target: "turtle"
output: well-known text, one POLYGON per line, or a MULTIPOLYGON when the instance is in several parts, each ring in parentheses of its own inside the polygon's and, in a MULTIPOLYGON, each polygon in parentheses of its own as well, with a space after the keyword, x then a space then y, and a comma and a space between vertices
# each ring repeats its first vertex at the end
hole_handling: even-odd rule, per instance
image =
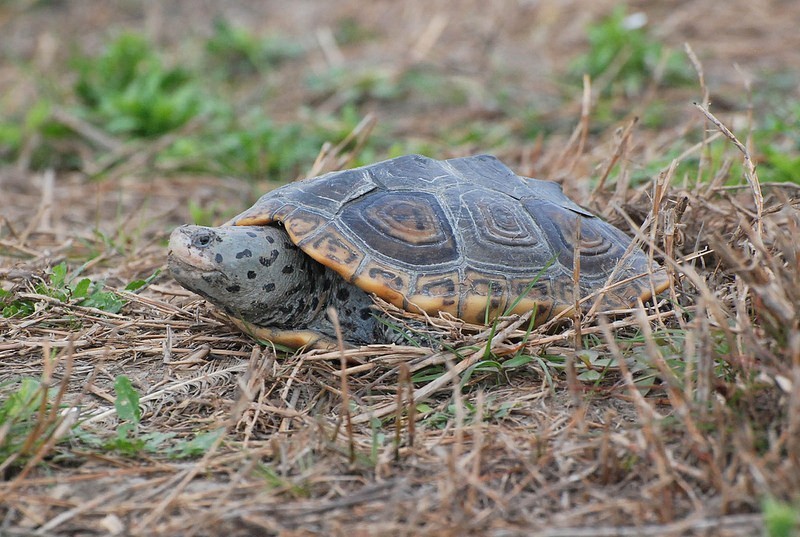
POLYGON ((291 347, 332 348, 336 342, 336 329, 328 314, 334 307, 345 340, 351 345, 400 342, 403 336, 375 305, 373 295, 404 310, 432 315, 444 312, 470 323, 486 324, 499 316, 534 311, 537 326, 575 305, 574 261, 579 258, 579 290, 582 297, 596 295, 604 308, 627 308, 669 287, 669 275, 623 232, 570 200, 555 182, 519 176, 494 156, 482 155, 440 160, 418 155, 408 155, 290 183, 266 193, 251 207, 219 227, 181 226, 170 235, 168 265, 176 281, 223 309, 242 328, 258 338, 291 347))

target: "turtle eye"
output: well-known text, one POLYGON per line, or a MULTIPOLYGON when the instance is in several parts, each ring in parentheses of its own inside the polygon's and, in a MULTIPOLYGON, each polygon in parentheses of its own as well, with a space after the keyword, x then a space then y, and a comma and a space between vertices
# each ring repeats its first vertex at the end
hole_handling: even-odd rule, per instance
POLYGON ((192 238, 192 246, 199 248, 205 248, 211 243, 212 239, 212 234, 207 231, 198 231, 192 238))

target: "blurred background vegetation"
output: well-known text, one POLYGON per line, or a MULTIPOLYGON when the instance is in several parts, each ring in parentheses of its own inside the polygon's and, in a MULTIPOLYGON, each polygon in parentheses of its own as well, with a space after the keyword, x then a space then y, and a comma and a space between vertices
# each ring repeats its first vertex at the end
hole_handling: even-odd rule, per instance
MULTIPOLYGON (((693 101, 701 101, 697 75, 683 48, 693 32, 704 32, 703 24, 664 5, 564 2, 466 4, 456 12, 437 5, 374 3, 364 10, 357 2, 299 2, 290 9, 281 2, 245 3, 174 2, 164 6, 145 2, 16 2, 1 5, 3 70, 0 79, 0 163, 20 169, 78 171, 100 179, 143 149, 149 158, 135 173, 200 173, 249 179, 288 180, 307 172, 324 143, 340 144, 369 113, 378 121, 353 165, 416 151, 438 157, 477 152, 513 154, 544 136, 569 134, 579 114, 583 74, 592 78, 592 133, 599 133, 636 115, 644 132, 662 133, 685 122, 693 101), (486 18, 475 20, 481 9, 486 18)), ((699 34, 694 41, 701 61, 711 58, 709 83, 715 91, 712 108, 748 121, 762 181, 797 181, 800 176, 800 109, 797 98, 797 72, 757 57, 738 57, 738 68, 724 58, 730 37, 699 34), (723 53, 703 45, 712 40, 723 53), (757 92, 747 96, 754 79, 757 92)), ((645 180, 665 162, 653 162, 649 168, 635 171, 638 179, 645 180)), ((796 61, 797 53, 787 53, 786 61, 796 61)))

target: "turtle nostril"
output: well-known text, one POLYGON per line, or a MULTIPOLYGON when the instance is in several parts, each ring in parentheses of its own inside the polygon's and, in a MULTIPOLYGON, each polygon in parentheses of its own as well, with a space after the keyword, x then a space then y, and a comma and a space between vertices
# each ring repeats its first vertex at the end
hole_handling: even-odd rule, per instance
POLYGON ((200 231, 195 234, 192 238, 192 246, 200 248, 207 247, 211 243, 212 237, 211 233, 206 231, 200 231))

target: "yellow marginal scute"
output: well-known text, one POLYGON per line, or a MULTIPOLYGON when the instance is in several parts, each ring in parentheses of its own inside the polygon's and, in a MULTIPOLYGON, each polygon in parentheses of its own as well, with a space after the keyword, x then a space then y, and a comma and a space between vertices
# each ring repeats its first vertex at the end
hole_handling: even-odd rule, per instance
POLYGON ((599 306, 606 309, 618 309, 635 307, 639 299, 643 302, 650 300, 654 295, 653 290, 656 295, 670 287, 670 277, 663 268, 659 269, 651 274, 643 274, 622 280, 615 284, 610 285, 608 289, 603 291, 599 306))
POLYGON ((447 311, 443 309, 441 297, 434 297, 422 295, 412 295, 406 300, 402 307, 409 311, 417 313, 423 312, 433 316, 437 315, 439 311, 447 311))
POLYGON ((328 223, 327 219, 309 211, 299 208, 283 221, 287 232, 294 243, 299 244, 308 236, 317 232, 328 223))
POLYGON ((369 258, 363 265, 358 273, 354 275, 353 283, 368 293, 372 293, 398 307, 403 308, 404 298, 409 286, 409 275, 401 270, 383 264, 369 258))
POLYGON ((297 208, 293 205, 278 199, 271 199, 258 203, 230 221, 228 222, 238 226, 260 226, 272 224, 273 222, 285 220, 283 219, 297 208))
POLYGON ((549 320, 554 316, 564 310, 570 307, 566 305, 557 305, 550 301, 544 301, 528 298, 524 298, 509 312, 515 314, 522 314, 536 309, 536 318, 534 324, 536 327, 549 320))
MULTIPOLYGON (((470 323, 485 324, 487 319, 487 307, 488 297, 479 295, 468 295, 462 299, 460 306, 460 318, 470 323)), ((503 312, 498 310, 498 308, 493 308, 489 307, 488 318, 489 322, 503 312)))
POLYGON ((264 215, 258 214, 251 215, 244 215, 238 218, 233 221, 233 225, 240 226, 257 226, 268 225, 272 221, 264 215))
POLYGON ((317 261, 335 271, 347 280, 352 282, 355 272, 366 254, 339 231, 332 223, 325 221, 322 231, 317 232, 305 239, 296 240, 290 231, 291 238, 304 252, 317 261))
MULTIPOLYGON (((653 279, 653 286, 657 295, 670 287, 671 280, 669 275, 665 269, 661 268, 661 269, 653 273, 652 277, 653 279)), ((651 297, 649 281, 646 285, 649 290, 641 296, 642 300, 649 300, 651 297)))
MULTIPOLYGON (((413 302, 421 307, 419 300, 434 307, 436 311, 443 311, 451 314, 457 317, 459 310, 461 284, 457 273, 447 272, 446 273, 430 274, 423 274, 418 276, 415 282, 415 287, 412 292, 415 298, 413 302)), ((428 309, 423 307, 429 313, 433 313, 428 309)))
POLYGON ((508 303, 508 282, 494 274, 486 274, 477 270, 467 270, 465 274, 458 316, 466 321, 484 323, 487 318, 487 308, 489 320, 503 314, 508 303))

